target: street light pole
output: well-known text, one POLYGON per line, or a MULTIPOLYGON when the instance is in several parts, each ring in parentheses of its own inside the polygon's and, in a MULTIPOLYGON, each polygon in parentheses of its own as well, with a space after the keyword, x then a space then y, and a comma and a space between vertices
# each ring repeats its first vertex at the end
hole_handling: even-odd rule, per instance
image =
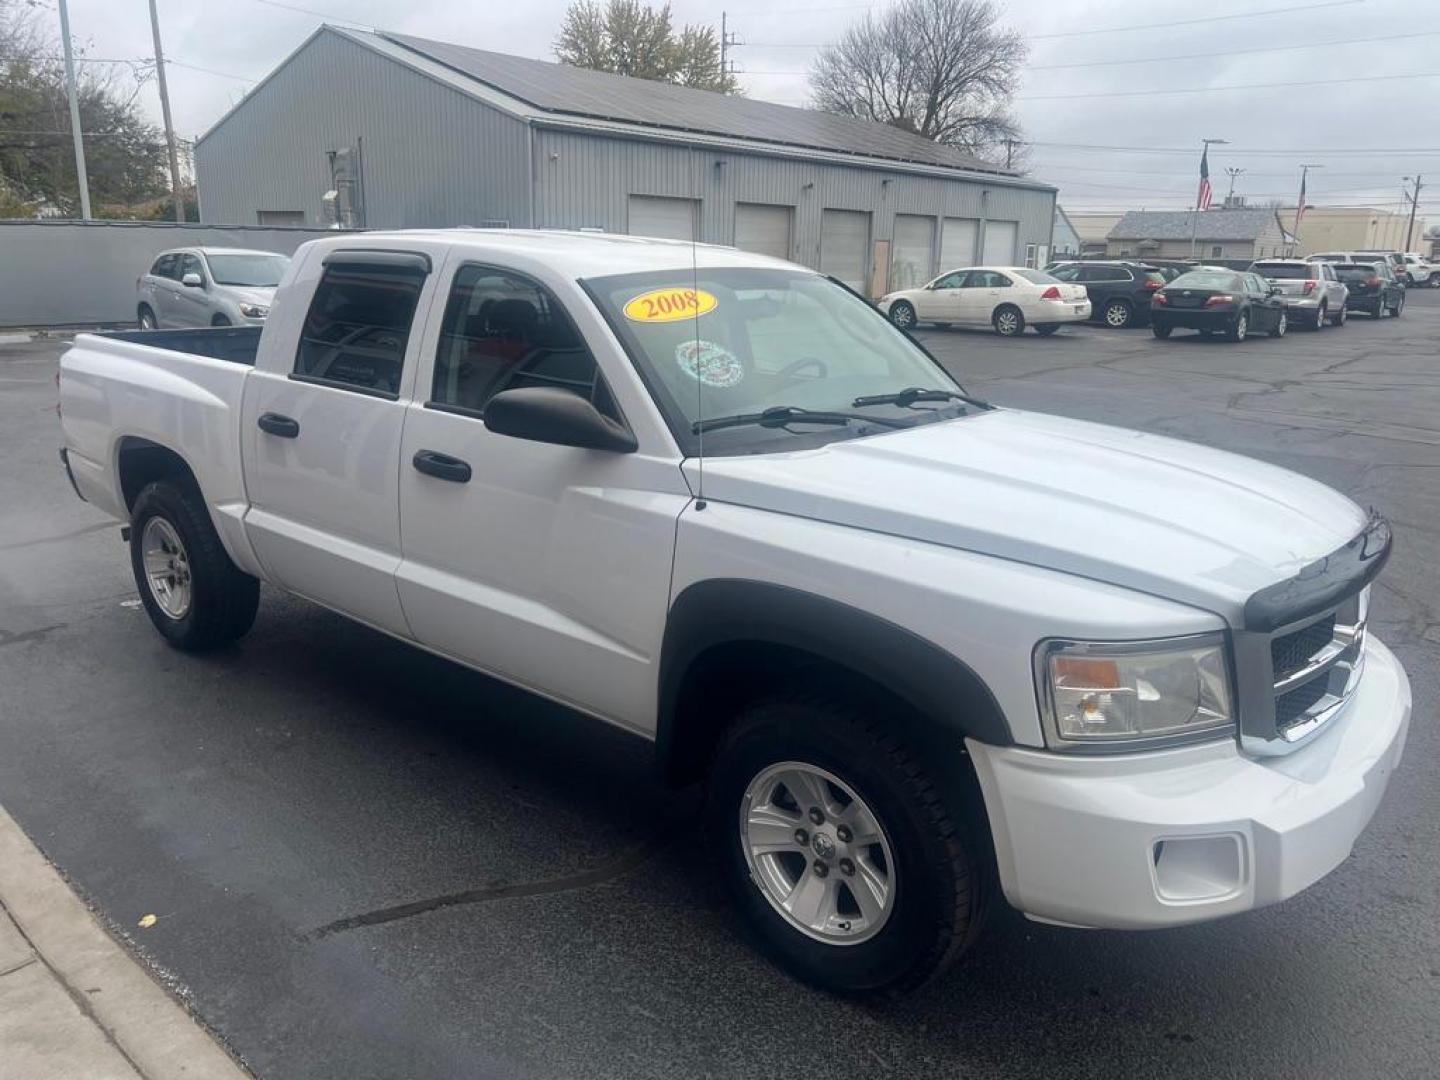
MULTIPOLYGON (((1191 247, 1190 256, 1193 261, 1196 257, 1196 246, 1198 231, 1198 224, 1200 209, 1200 200, 1199 189, 1198 186, 1194 209, 1192 213, 1192 224, 1191 247)), ((1228 144, 1228 140, 1217 138, 1202 138, 1203 149, 1202 154, 1202 162, 1208 162, 1208 146, 1214 144, 1228 144)))
MULTIPOLYGON (((1413 193, 1407 191, 1406 193, 1412 203, 1407 228, 1405 246, 1404 250, 1408 252, 1410 248, 1413 232, 1419 195, 1423 187, 1423 177, 1418 174, 1413 179, 1414 189, 1413 193)), ((1405 181, 1412 181, 1408 176, 1405 181)))
POLYGON ((91 220, 91 208, 75 73, 67 6, 67 0, 58 0, 69 107, 81 213, 84 220, 91 220))
POLYGON ((1235 167, 1227 167, 1225 170, 1230 179, 1226 200, 1226 206, 1231 205, 1233 199, 1236 179, 1247 170, 1243 168, 1235 167))
POLYGON ((183 223, 185 219, 181 188, 181 182, 175 137, 173 129, 156 0, 149 0, 158 87, 167 146, 174 207, 175 222, 183 223))

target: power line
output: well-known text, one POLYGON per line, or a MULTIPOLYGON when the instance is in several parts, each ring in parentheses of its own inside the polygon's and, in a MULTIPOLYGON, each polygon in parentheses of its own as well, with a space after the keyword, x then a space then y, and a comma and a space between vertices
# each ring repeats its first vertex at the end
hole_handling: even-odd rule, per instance
POLYGON ((182 62, 172 57, 167 59, 167 64, 220 77, 253 84, 259 80, 251 78, 196 65, 188 62, 182 62))
MULTIPOLYGON (((1311 147, 1271 148, 1247 148, 1231 146, 1226 155, 1320 156, 1325 155, 1377 155, 1440 154, 1440 148, 1398 147, 1323 148, 1311 147)), ((1129 153, 1178 154, 1193 156, 1193 148, 1165 147, 1143 147, 1123 145, 1083 144, 1027 140, 1026 146, 1093 151, 1121 151, 1129 153)))
POLYGON ((1296 6, 1197 18, 1164 23, 1157 23, 1053 33, 1028 35, 1029 39, 1035 40, 1159 29, 1223 21, 1253 18, 1301 11, 1310 12, 1318 9, 1359 4, 1365 0, 1326 0, 1326 2, 1312 3, 1296 6))
POLYGON ((1270 83, 1235 84, 1206 87, 1176 88, 1159 88, 1125 91, 1088 92, 1047 95, 1021 95, 1013 99, 1018 101, 1069 100, 1087 98, 1103 98, 1187 94, 1242 90, 1318 86, 1346 86, 1354 83, 1440 77, 1440 72, 1351 77, 1344 80, 1327 79, 1270 83))
POLYGON ((1123 65, 1216 58, 1228 58, 1233 56, 1374 43, 1440 35, 1440 30, 1433 30, 1371 37, 1242 49, 1232 49, 1216 52, 1155 56, 1027 66, 1026 71, 1041 71, 1123 65))
POLYGON ((282 0, 253 0, 253 2, 296 13, 305 14, 348 26, 371 30, 376 29, 372 26, 357 22, 347 16, 342 16, 298 5, 282 2, 282 0))

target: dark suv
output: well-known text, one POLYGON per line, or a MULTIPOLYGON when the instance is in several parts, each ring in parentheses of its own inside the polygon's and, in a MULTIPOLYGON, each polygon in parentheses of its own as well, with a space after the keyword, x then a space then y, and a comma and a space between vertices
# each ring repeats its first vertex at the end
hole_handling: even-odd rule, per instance
POLYGON ((1052 276, 1064 282, 1085 285, 1092 305, 1092 319, 1114 328, 1145 324, 1149 319, 1152 294, 1166 284, 1166 278, 1158 268, 1144 263, 1124 261, 1096 261, 1067 262, 1050 271, 1052 276))
POLYGON ((1363 311, 1376 319, 1389 315, 1397 317, 1401 315, 1405 302, 1406 290, 1391 269, 1387 260, 1380 258, 1375 262, 1355 262, 1331 264, 1338 278, 1348 286, 1347 309, 1363 311))

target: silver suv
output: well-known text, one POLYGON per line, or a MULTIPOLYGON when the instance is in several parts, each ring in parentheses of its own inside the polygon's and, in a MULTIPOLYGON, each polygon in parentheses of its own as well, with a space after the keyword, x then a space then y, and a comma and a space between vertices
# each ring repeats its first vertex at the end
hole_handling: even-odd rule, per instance
POLYGON ((1267 259, 1252 264, 1251 271, 1263 277, 1276 288, 1289 313, 1290 326, 1320 331, 1328 320, 1331 326, 1344 326, 1346 319, 1346 304, 1349 294, 1348 286, 1339 280, 1334 268, 1327 262, 1299 259, 1267 259))
POLYGON ((159 255, 149 270, 137 279, 137 320, 142 329, 263 324, 275 290, 291 262, 289 256, 267 251, 204 247, 172 249, 159 255))

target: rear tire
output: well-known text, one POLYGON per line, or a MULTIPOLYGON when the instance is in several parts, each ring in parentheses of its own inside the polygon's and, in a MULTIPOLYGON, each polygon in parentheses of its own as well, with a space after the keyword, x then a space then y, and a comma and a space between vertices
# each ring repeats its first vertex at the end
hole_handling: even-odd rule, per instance
POLYGON ((1034 327, 1037 334, 1044 336, 1049 336, 1055 334, 1060 327, 1060 324, 1039 324, 1034 327))
POLYGON ((763 952, 798 978, 829 991, 854 994, 912 989, 938 975, 977 937, 992 877, 970 814, 956 813, 913 749, 878 715, 851 697, 796 688, 746 707, 721 742, 709 784, 708 821, 728 887, 763 952), (844 831, 860 821, 877 841, 861 845, 859 829, 844 831), (755 851, 762 844, 773 844, 780 850, 755 851))
POLYGON ((1403 293, 1396 302, 1395 306, 1390 309, 1391 316, 1397 318, 1401 316, 1405 303, 1405 297, 1403 293))
POLYGON ((1317 307, 1315 318, 1312 324, 1309 328, 1313 331, 1318 332, 1324 328, 1328 315, 1328 310, 1326 305, 1322 304, 1317 307))
POLYGON ((151 308, 147 305, 141 304, 138 310, 138 326, 140 330, 145 331, 153 330, 157 328, 156 318, 151 308))
POLYGON ((1173 328, 1167 325, 1164 326, 1156 324, 1152 324, 1152 333, 1155 338, 1160 339, 1168 339, 1171 335, 1173 328))
POLYGON ((1025 325, 1025 320, 1022 312, 1012 304, 1004 304, 996 308, 992 315, 992 325, 997 333, 1003 337, 1016 337, 1024 333, 1025 325))
POLYGON ((1348 318, 1348 309, 1342 305, 1338 312, 1334 313, 1330 316, 1330 325, 1337 328, 1345 326, 1348 318))
POLYGON ((1248 336, 1249 324, 1249 313, 1242 310, 1237 316, 1235 320, 1226 332, 1227 339, 1233 342, 1240 343, 1244 342, 1248 336))
POLYGON ((1382 296, 1377 302, 1374 310, 1371 317, 1377 320, 1384 318, 1388 312, 1382 296))
POLYGON ((1102 317, 1106 326, 1115 329, 1123 329, 1130 326, 1134 318, 1134 310, 1131 304, 1123 300, 1112 300, 1105 307, 1102 317))
POLYGON ((241 637, 251 628, 258 608, 259 581, 235 567, 223 547, 199 492, 193 486, 162 479, 146 486, 135 501, 131 522, 131 565, 142 604, 158 632, 173 646, 184 651, 202 651, 224 645, 241 637))
POLYGON ((892 304, 888 314, 890 320, 896 327, 906 331, 914 330, 917 322, 916 312, 912 304, 907 301, 901 300, 892 304))

